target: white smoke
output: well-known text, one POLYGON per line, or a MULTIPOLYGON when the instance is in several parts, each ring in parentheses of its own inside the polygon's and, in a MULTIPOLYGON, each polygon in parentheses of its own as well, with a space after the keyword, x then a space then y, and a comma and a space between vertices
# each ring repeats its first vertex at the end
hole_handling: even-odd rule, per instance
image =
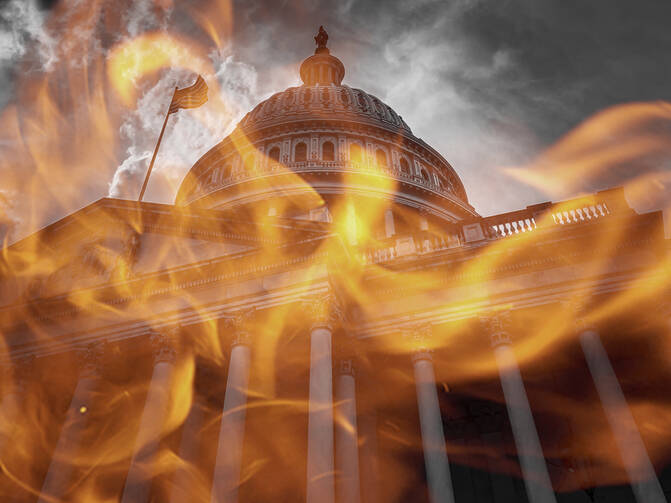
POLYGON ((0 64, 7 62, 13 62, 24 56, 30 50, 35 52, 45 69, 51 68, 57 60, 56 49, 56 41, 44 27, 45 21, 45 14, 39 9, 36 0, 11 0, 0 7, 0 64))
POLYGON ((12 0, 0 5, 0 109, 2 109, 11 98, 13 83, 13 78, 17 62, 30 54, 30 67, 34 66, 43 71, 48 71, 54 66, 58 59, 56 50, 57 42, 44 27, 45 23, 45 15, 38 7, 36 0, 12 0))
POLYGON ((155 4, 154 0, 135 0, 123 15, 124 25, 130 37, 135 37, 147 31, 161 29, 165 30, 168 26, 168 21, 173 9, 167 9, 159 10, 154 8, 155 4))
MULTIPOLYGON (((147 194, 149 199, 171 203, 179 183, 194 163, 205 153, 228 134, 243 114, 262 98, 257 91, 257 71, 249 65, 236 60, 229 51, 216 51, 210 55, 215 71, 214 75, 204 76, 205 80, 210 83, 209 102, 220 101, 225 105, 225 113, 206 104, 197 110, 181 110, 170 116, 155 164, 147 194), (211 95, 218 86, 220 94, 217 98, 211 95)), ((109 186, 109 197, 137 198, 175 86, 184 87, 193 83, 195 76, 180 69, 172 69, 164 73, 160 80, 144 93, 138 101, 136 110, 129 114, 120 129, 121 138, 127 145, 126 156, 116 170, 109 186)))

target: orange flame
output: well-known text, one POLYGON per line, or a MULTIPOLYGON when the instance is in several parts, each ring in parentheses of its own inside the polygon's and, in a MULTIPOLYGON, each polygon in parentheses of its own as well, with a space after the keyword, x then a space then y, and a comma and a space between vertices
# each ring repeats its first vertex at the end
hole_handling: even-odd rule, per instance
MULTIPOLYGON (((589 321, 613 327, 613 337, 604 332, 604 344, 616 354, 621 342, 645 363, 616 369, 654 463, 667 463, 671 439, 668 406, 658 393, 634 393, 643 382, 668 382, 669 340, 661 313, 648 313, 644 327, 623 322, 667 293, 668 270, 659 250, 622 254, 637 228, 637 214, 625 211, 595 220, 593 235, 552 244, 552 229, 584 217, 573 200, 536 215, 532 228, 519 225, 513 235, 468 248, 460 225, 430 222, 410 208, 394 208, 407 236, 388 237, 382 230, 389 200, 367 195, 394 193, 399 183, 378 163, 341 174, 351 193, 329 205, 310 183, 286 165, 276 161, 271 175, 245 181, 249 191, 278 188, 277 179, 302 188, 300 197, 279 197, 235 216, 228 208, 216 210, 104 200, 82 209, 82 191, 87 194, 119 164, 119 131, 126 112, 137 104, 143 85, 173 67, 209 76, 212 109, 223 117, 233 106, 221 97, 209 56, 210 42, 223 48, 232 30, 232 5, 220 0, 202 11, 188 10, 209 43, 157 30, 130 37, 129 31, 104 54, 80 32, 102 23, 112 32, 124 24, 102 1, 56 8, 51 21, 69 20, 57 53, 62 64, 39 80, 21 79, 16 104, 6 108, 0 118, 0 133, 11 147, 0 161, 2 173, 31 172, 6 181, 0 200, 21 196, 22 231, 37 229, 52 215, 73 213, 67 220, 10 246, 8 236, 0 258, 2 355, 22 356, 31 344, 46 348, 46 356, 33 362, 30 378, 19 379, 19 365, 2 383, 4 395, 0 409, 0 494, 39 495, 51 462, 70 467, 73 474, 63 491, 69 501, 118 501, 133 455, 150 443, 157 443, 157 455, 141 464, 156 499, 164 501, 188 484, 188 501, 209 501, 231 335, 221 316, 238 310, 247 291, 262 290, 264 308, 246 323, 254 338, 240 488, 243 500, 299 499, 305 490, 309 357, 305 331, 309 319, 298 302, 331 283, 357 317, 345 326, 350 332, 362 328, 371 333, 357 348, 361 371, 358 430, 336 409, 335 424, 358 437, 364 473, 375 473, 381 502, 424 497, 414 384, 410 355, 421 349, 433 351, 436 378, 448 409, 444 422, 466 428, 466 400, 483 410, 482 417, 505 423, 497 365, 488 341, 482 338, 479 319, 495 308, 525 306, 513 324, 517 331, 514 347, 544 439, 545 455, 573 469, 558 469, 557 488, 562 491, 627 481, 588 374, 576 363, 576 309, 589 321), (152 347, 122 332, 110 337, 102 378, 86 403, 70 404, 79 379, 66 336, 81 341, 99 325, 118 327, 131 320, 157 332, 175 324, 184 311, 192 314, 180 331, 179 356, 165 389, 165 411, 149 437, 137 439, 152 378, 152 347), (425 312, 435 311, 433 337, 427 341, 404 336, 410 317, 399 322, 398 331, 375 331, 399 313, 425 312), (599 276, 629 284, 595 304, 588 301, 599 276), (543 280, 557 284, 551 308, 534 306, 531 291, 543 280), (79 431, 77 444, 53 457, 64 431, 79 431), (499 274, 542 259, 554 261, 551 269, 499 274), (623 256, 635 262, 636 275, 616 269, 623 256), (585 280, 578 294, 561 283, 579 278, 585 280), (281 215, 305 215, 313 211, 324 218, 288 220, 281 215), (188 434, 195 440, 189 455, 179 447, 188 434), (439 259, 438 250, 450 256, 450 266, 434 266, 439 259), (278 298, 290 276, 290 303, 278 298), (70 333, 66 319, 77 320, 77 334, 70 333), (597 249, 587 261, 571 261, 597 249), (30 334, 17 342, 15 333, 30 334)), ((657 127, 669 120, 669 104, 628 104, 598 114, 547 151, 532 166, 508 169, 509 174, 549 192, 574 193, 624 163, 668 153, 669 135, 657 127)), ((507 435, 463 438, 448 431, 446 447, 452 463, 519 476, 513 442, 507 435)), ((665 184, 667 174, 656 170, 624 176, 628 196, 642 200, 651 182, 665 184)), ((249 173, 257 173, 256 159, 270 162, 244 133, 237 129, 231 138, 249 173)), ((160 16, 177 7, 165 0, 151 5, 160 16)), ((209 129, 216 130, 203 111, 193 114, 209 129)), ((0 224, 10 220, 10 210, 2 210, 0 224)), ((484 219, 492 227, 511 223, 484 219)))

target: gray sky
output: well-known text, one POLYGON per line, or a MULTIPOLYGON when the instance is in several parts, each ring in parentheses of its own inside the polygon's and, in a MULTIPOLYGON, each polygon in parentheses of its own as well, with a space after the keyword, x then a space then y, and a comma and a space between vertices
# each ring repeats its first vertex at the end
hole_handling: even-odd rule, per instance
MULTIPOLYGON (((0 179, 9 181, 0 185, 0 233, 11 233, 13 239, 105 196, 132 197, 137 193, 174 84, 189 85, 194 79, 193 70, 176 61, 135 81, 136 101, 124 104, 107 78, 110 54, 119 46, 147 33, 166 33, 197 44, 212 70, 204 76, 219 83, 218 98, 225 108, 205 105, 198 113, 184 110, 171 119, 146 199, 171 203, 177 183, 196 160, 227 133, 244 113, 269 94, 299 83, 298 64, 314 50, 313 35, 322 23, 330 34, 329 48, 346 66, 345 83, 376 95, 400 113, 415 133, 441 152, 457 170, 476 209, 485 215, 523 208, 529 204, 618 185, 653 172, 653 183, 629 198, 640 211, 667 206, 669 116, 645 124, 662 133, 663 147, 606 165, 566 188, 548 178, 543 190, 508 176, 504 168, 534 165, 536 157, 589 117, 607 107, 630 102, 668 101, 671 94, 671 4, 665 0, 573 0, 354 1, 233 1, 230 23, 226 19, 226 2, 150 0, 111 2, 92 13, 73 0, 40 3, 33 0, 10 0, 0 4, 0 179), (57 110, 58 128, 37 128, 46 115, 30 84, 44 81, 57 110), (102 132, 81 117, 103 108, 110 124, 102 132), (219 39, 218 45, 203 26, 208 17, 219 39), (99 86, 101 95, 97 102, 90 88, 99 86), (82 77, 89 86, 72 83, 82 77), (82 94, 88 97, 87 106, 81 105, 82 94)), ((597 124, 597 129, 617 144, 623 131, 614 132, 597 124)))

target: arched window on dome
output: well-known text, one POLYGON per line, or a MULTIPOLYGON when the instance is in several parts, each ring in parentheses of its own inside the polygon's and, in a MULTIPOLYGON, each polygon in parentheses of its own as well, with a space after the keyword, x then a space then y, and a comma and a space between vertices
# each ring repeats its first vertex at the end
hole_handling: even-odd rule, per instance
POLYGON ((232 169, 230 164, 226 164, 223 169, 222 178, 222 180, 224 180, 230 177, 232 169))
POLYGON ((400 157, 400 168, 402 173, 406 175, 410 175, 410 169, 408 161, 404 157, 400 157))
POLYGON ((303 142, 299 142, 295 147, 294 156, 294 160, 297 162, 305 162, 307 159, 307 145, 303 142))
POLYGON ((349 148, 350 161, 357 164, 363 164, 363 153, 362 149, 360 145, 355 143, 352 143, 349 148))
POLYGON ((365 99, 363 95, 359 93, 357 96, 357 99, 360 106, 364 109, 366 109, 367 108, 367 104, 365 99))
POLYGON ((280 154, 280 148, 276 146, 272 148, 271 148, 268 154, 268 157, 271 162, 271 164, 274 163, 279 162, 280 154))
POLYGON ((322 160, 327 161, 334 161, 335 159, 335 150, 334 145, 332 142, 328 141, 323 143, 322 148, 322 160))
POLYGON ((386 167, 388 166, 387 155, 385 151, 379 148, 378 148, 375 153, 377 167, 386 167))
POLYGON ((350 102, 350 98, 346 90, 345 89, 341 89, 339 93, 341 102, 346 106, 349 106, 350 102))
POLYGON ((430 181, 430 179, 429 174, 425 168, 422 168, 420 172, 421 177, 425 183, 429 183, 430 181))

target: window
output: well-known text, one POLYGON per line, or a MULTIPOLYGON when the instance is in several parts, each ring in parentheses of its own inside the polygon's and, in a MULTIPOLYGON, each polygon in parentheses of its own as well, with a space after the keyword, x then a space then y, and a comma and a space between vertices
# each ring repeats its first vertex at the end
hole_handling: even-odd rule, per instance
POLYGON ((408 174, 410 173, 410 170, 408 161, 404 158, 402 157, 400 160, 400 168, 402 173, 407 175, 408 174))
POLYGON ((224 179, 228 178, 231 174, 231 168, 230 164, 228 164, 224 166, 223 171, 222 179, 224 179))
POLYGON ((355 163, 362 163, 363 161, 362 149, 360 145, 355 143, 354 143, 350 145, 350 161, 354 162, 355 163))
POLYGON ((332 142, 328 141, 322 145, 322 159, 325 161, 334 161, 335 159, 334 149, 334 145, 332 142))
POLYGON ((350 102, 350 98, 346 91, 343 89, 341 89, 339 95, 340 93, 340 98, 342 102, 345 106, 349 106, 350 102))
POLYGON ((280 152, 280 148, 278 147, 274 147, 270 149, 268 156, 271 161, 275 162, 279 162, 280 152))
POLYGON ((367 108, 366 103, 366 101, 362 94, 358 94, 357 97, 359 105, 363 108, 367 108))
POLYGON ((426 169, 422 168, 420 173, 423 180, 427 183, 429 182, 429 175, 426 169))
POLYGON ((307 145, 303 142, 299 142, 295 147, 295 153, 294 157, 296 162, 303 162, 307 160, 307 145))
POLYGON ((380 167, 386 167, 387 165, 387 156, 383 149, 377 149, 375 154, 376 158, 376 164, 380 167))

